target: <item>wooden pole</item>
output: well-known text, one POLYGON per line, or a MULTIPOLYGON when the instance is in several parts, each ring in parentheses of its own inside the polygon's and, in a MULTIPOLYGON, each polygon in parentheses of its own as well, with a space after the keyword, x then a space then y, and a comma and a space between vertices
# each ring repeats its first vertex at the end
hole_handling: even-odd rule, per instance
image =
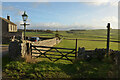
POLYGON ((27 47, 27 56, 30 52, 30 48, 29 43, 26 43, 27 47))
POLYGON ((30 42, 30 49, 31 59, 32 57, 32 44, 30 42))
POLYGON ((76 38, 76 42, 75 51, 76 51, 75 55, 76 59, 78 57, 77 46, 77 40, 76 38))
POLYGON ((108 58, 109 51, 109 47, 110 35, 110 23, 108 23, 107 28, 107 56, 108 58))
POLYGON ((32 50, 31 43, 27 43, 26 46, 27 44, 27 54, 26 52, 27 56, 28 56, 32 58, 32 50))

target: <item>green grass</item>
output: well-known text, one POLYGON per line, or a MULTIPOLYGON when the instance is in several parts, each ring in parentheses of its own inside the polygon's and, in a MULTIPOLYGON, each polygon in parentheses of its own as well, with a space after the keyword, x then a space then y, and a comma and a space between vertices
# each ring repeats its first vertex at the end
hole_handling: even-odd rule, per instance
MULTIPOLYGON (((78 47, 85 47, 85 49, 90 50, 92 49, 93 50, 96 48, 106 48, 107 36, 107 30, 103 29, 97 29, 99 30, 94 30, 78 31, 68 31, 71 33, 69 33, 66 31, 60 31, 58 32, 60 36, 61 35, 66 39, 62 39, 64 40, 59 44, 58 43, 57 47, 62 47, 71 48, 75 48, 75 40, 65 40, 68 39, 76 39, 77 37, 78 41, 78 47)), ((110 42, 111 40, 110 45, 110 49, 117 50, 118 50, 118 47, 119 43, 117 42, 113 42, 115 41, 119 41, 118 38, 118 36, 120 36, 118 33, 118 30, 116 29, 111 29, 110 38, 110 42)), ((54 37, 56 32, 51 33, 41 32, 27 32, 27 34, 26 32, 27 36, 32 36, 47 37, 54 37)))
MULTIPOLYGON (((64 31, 63 33, 63 31, 59 32, 61 34, 67 38, 67 37, 70 38, 79 38, 77 39, 81 38, 94 39, 101 39, 99 40, 104 39, 106 39, 107 35, 106 37, 107 33, 106 30, 88 30, 84 31, 70 31, 74 33, 68 33, 64 31)), ((113 29, 112 31, 111 29, 111 38, 114 38, 114 40, 118 40, 118 30, 113 29)))
MULTIPOLYGON (((107 58, 106 58, 102 61, 96 60, 98 59, 93 59, 90 61, 88 61, 78 60, 72 63, 71 61, 61 60, 55 61, 57 62, 52 62, 48 59, 44 58, 38 58, 39 62, 35 63, 29 63, 22 61, 10 61, 7 55, 4 57, 2 62, 4 62, 2 66, 3 66, 3 72, 7 73, 6 74, 6 78, 8 77, 16 79, 21 79, 19 78, 28 79, 38 79, 43 78, 41 79, 50 78, 112 78, 110 77, 115 78, 117 74, 116 72, 116 68, 112 60, 111 62, 111 59, 107 58)), ((86 50, 93 50, 96 48, 106 48, 106 30, 88 30, 84 31, 72 31, 72 33, 68 33, 65 31, 59 31, 59 34, 63 36, 62 38, 63 38, 62 42, 60 44, 56 45, 56 47, 73 48, 75 48, 75 40, 77 37, 78 41, 78 47, 85 47, 86 50), (71 39, 73 40, 68 40, 71 39), (100 41, 97 41, 98 40, 100 41)), ((26 35, 28 36, 49 37, 53 37, 55 36, 55 32, 51 33, 41 32, 27 32, 26 35)), ((111 41, 118 41, 118 30, 112 29, 111 32, 111 41)), ((116 42, 110 42, 110 49, 117 50, 118 50, 118 43, 116 42)), ((61 54, 59 53, 54 53, 57 54, 61 54)), ((51 52, 50 54, 52 54, 51 52)))
MULTIPOLYGON (((65 39, 63 39, 63 41, 59 44, 56 46, 62 47, 66 47, 75 48, 75 40, 65 40, 67 39, 78 39, 78 47, 85 47, 85 49, 90 50, 94 50, 96 48, 106 48, 107 38, 107 31, 105 30, 88 30, 84 31, 70 31, 73 33, 68 33, 65 31, 60 31, 59 34, 64 36, 65 39)), ((110 45, 110 49, 117 50, 118 50, 118 44, 120 43, 116 42, 112 42, 114 41, 118 41, 118 30, 112 29, 111 31, 110 42, 111 40, 110 45)))
MULTIPOLYGON (((96 48, 106 48, 106 43, 107 45, 106 41, 96 41, 82 40, 78 40, 78 47, 85 47, 86 50, 94 50, 96 48)), ((55 46, 60 47, 71 48, 75 48, 75 44, 76 40, 67 40, 63 39, 61 43, 55 46)), ((118 43, 114 42, 110 42, 110 49, 117 50, 118 50, 118 43)))
POLYGON ((31 79, 50 78, 106 78, 113 77, 115 76, 110 76, 108 75, 109 71, 113 71, 112 70, 113 65, 110 63, 113 63, 109 60, 99 61, 97 60, 93 60, 89 62, 83 61, 78 61, 73 64, 69 64, 55 63, 51 62, 43 61, 36 63, 29 63, 18 61, 13 61, 6 65, 6 69, 3 71, 7 73, 9 77, 11 77, 15 79, 21 79, 19 78, 28 79, 28 78, 31 79))
POLYGON ((26 32, 26 36, 31 37, 54 37, 54 33, 41 32, 26 32))

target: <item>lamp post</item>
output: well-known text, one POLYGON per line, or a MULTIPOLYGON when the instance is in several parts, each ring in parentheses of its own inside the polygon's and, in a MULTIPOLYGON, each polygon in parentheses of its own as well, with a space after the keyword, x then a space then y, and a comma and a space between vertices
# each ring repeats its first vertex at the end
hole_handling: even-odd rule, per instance
POLYGON ((26 40, 26 34, 25 36, 26 29, 26 25, 30 25, 28 24, 26 24, 26 23, 28 16, 24 10, 24 14, 22 16, 24 24, 20 24, 23 25, 24 25, 24 40, 26 40))

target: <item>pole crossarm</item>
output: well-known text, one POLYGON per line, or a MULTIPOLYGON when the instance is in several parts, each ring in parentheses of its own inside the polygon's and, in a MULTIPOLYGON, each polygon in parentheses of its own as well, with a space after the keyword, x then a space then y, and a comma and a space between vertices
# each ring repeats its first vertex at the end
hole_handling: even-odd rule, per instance
POLYGON ((24 40, 26 40, 26 34, 25 36, 26 29, 26 25, 31 25, 29 24, 23 23, 25 24, 21 24, 19 25, 24 25, 24 40))
POLYGON ((22 25, 29 25, 31 24, 27 24, 23 23, 25 24, 19 24, 22 25))

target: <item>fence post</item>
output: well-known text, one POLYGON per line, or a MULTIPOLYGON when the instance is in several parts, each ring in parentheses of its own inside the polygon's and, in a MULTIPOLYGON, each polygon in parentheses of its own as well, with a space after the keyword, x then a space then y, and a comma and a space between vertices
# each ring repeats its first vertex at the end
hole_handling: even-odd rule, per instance
POLYGON ((108 23, 107 28, 107 56, 108 58, 109 51, 109 47, 110 35, 110 23, 108 23))
POLYGON ((78 56, 77 47, 77 40, 76 38, 76 42, 75 51, 75 58, 79 57, 78 56))
POLYGON ((30 53, 31 51, 30 55, 31 53, 31 59, 32 57, 32 44, 30 42, 30 53))
POLYGON ((27 55, 29 56, 33 56, 31 55, 32 53, 31 49, 32 51, 31 47, 31 43, 27 43, 27 55))
POLYGON ((27 49, 27 53, 26 53, 28 56, 29 52, 29 43, 26 43, 27 49))

